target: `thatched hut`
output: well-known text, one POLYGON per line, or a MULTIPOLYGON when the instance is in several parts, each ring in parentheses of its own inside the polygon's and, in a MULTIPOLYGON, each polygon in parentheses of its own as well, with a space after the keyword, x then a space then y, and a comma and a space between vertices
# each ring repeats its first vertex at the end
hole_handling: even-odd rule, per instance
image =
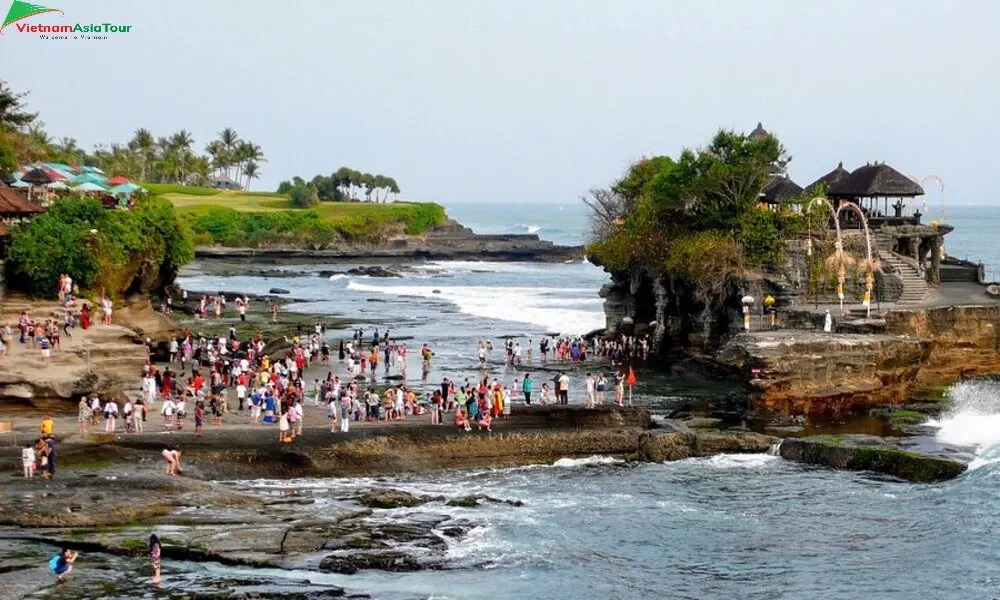
POLYGON ((764 138, 770 136, 769 132, 768 132, 762 127, 762 123, 759 121, 756 127, 748 136, 749 141, 757 141, 764 138))
POLYGON ((803 188, 794 182, 786 175, 774 175, 762 190, 760 198, 763 203, 770 205, 775 205, 779 204, 783 201, 795 199, 799 198, 803 192, 803 188))
POLYGON ((904 217, 904 199, 910 199, 924 195, 924 190, 918 183, 887 164, 877 162, 864 165, 834 183, 827 192, 828 196, 837 202, 844 201, 854 202, 874 217, 891 219, 894 224, 919 224, 920 212, 914 212, 912 216, 904 217), (889 198, 898 199, 891 206, 895 212, 889 217, 889 198))
POLYGON ((829 190, 843 179, 849 176, 850 172, 843 167, 843 162, 839 162, 836 168, 821 177, 806 187, 806 191, 813 193, 822 186, 827 190, 829 190))

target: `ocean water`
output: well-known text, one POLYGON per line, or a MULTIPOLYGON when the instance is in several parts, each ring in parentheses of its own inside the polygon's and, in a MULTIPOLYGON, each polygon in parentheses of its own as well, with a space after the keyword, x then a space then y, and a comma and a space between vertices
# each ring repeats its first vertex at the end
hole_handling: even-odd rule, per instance
MULTIPOLYGON (((924 426, 915 441, 969 459, 972 469, 954 481, 929 485, 907 484, 882 476, 809 467, 766 455, 722 456, 663 464, 629 464, 602 457, 560 460, 552 465, 373 479, 337 479, 282 482, 239 482, 238 487, 278 485, 317 495, 378 484, 447 497, 479 493, 523 501, 525 506, 466 509, 430 505, 389 514, 402 520, 422 511, 444 512, 476 523, 469 536, 449 543, 447 570, 401 574, 370 571, 348 576, 302 571, 273 572, 275 581, 294 578, 334 584, 385 599, 442 598, 611 598, 900 599, 930 598, 952 600, 1000 598, 1000 542, 1000 383, 964 382, 951 388, 952 410, 924 426)), ((411 336, 414 346, 426 341, 438 352, 430 381, 476 375, 475 346, 479 338, 514 335, 524 344, 545 332, 582 333, 603 322, 597 290, 608 279, 602 271, 582 261, 553 265, 507 263, 439 262, 397 266, 405 277, 397 279, 304 276, 288 279, 188 277, 182 283, 191 289, 265 292, 271 286, 287 287, 301 301, 288 309, 342 315, 367 329, 392 325, 394 335, 411 336)), ((535 227, 540 236, 564 243, 582 243, 587 223, 581 206, 449 207, 449 213, 478 231, 524 233, 535 227)), ((949 208, 948 221, 958 229, 946 240, 949 253, 982 259, 994 273, 1000 271, 1000 209, 949 208)), ((700 398, 716 398, 726 390, 642 371, 635 401, 661 414, 700 398)), ((495 364, 495 372, 507 382, 517 375, 495 364)), ((410 384, 421 385, 418 368, 410 366, 410 384)), ((217 566, 236 576, 241 570, 217 566)))

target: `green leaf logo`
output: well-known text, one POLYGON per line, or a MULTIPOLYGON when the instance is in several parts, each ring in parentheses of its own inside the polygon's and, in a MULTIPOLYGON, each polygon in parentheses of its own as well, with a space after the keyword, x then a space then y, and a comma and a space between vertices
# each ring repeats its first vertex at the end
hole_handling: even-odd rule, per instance
POLYGON ((16 21, 47 12, 57 12, 64 14, 61 10, 46 7, 21 1, 22 0, 14 0, 6 17, 0 29, 0 35, 2 35, 3 29, 16 21))

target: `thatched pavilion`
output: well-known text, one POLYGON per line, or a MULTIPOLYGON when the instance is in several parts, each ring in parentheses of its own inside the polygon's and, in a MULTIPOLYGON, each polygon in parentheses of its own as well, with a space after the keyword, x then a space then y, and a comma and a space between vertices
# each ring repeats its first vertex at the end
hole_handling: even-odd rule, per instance
POLYGON ((806 187, 805 190, 811 193, 816 193, 821 186, 826 190, 828 190, 841 180, 850 175, 850 172, 843 167, 843 162, 839 162, 836 168, 821 177, 806 187))
POLYGON ((803 188, 790 179, 787 175, 774 175, 765 186, 761 193, 760 200, 765 204, 773 206, 781 204, 784 201, 798 199, 803 192, 803 188))
POLYGON ((915 211, 911 216, 904 216, 904 200, 924 195, 924 190, 919 184, 885 163, 867 164, 842 177, 830 186, 826 194, 838 205, 842 200, 857 203, 869 217, 870 225, 874 228, 884 225, 919 225, 921 214, 915 211), (890 198, 897 200, 892 204, 888 203, 890 198), (894 209, 890 217, 889 208, 894 209))

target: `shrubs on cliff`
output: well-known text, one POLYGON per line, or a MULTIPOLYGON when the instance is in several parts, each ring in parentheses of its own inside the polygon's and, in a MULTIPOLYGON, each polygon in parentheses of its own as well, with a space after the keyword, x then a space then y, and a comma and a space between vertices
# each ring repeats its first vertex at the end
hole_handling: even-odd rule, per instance
POLYGON ((197 245, 217 245, 231 247, 265 247, 284 246, 320 249, 340 243, 382 243, 391 235, 403 233, 416 235, 445 222, 444 208, 434 203, 398 203, 386 204, 324 203, 317 207, 306 210, 243 211, 221 205, 204 205, 180 209, 181 217, 191 226, 197 245))
POLYGON ((180 266, 194 258, 190 234, 178 219, 170 202, 159 198, 146 199, 131 211, 105 210, 98 199, 70 197, 56 201, 49 212, 14 230, 7 264, 9 285, 33 295, 50 297, 55 295, 58 278, 61 273, 69 273, 83 290, 99 291, 105 288, 109 293, 144 292, 159 289, 172 282, 180 266))
POLYGON ((623 271, 633 267, 646 267, 658 272, 690 279, 705 299, 724 293, 730 280, 757 269, 773 267, 781 260, 782 236, 800 228, 799 217, 785 210, 771 210, 759 205, 761 192, 775 172, 782 172, 789 159, 784 149, 774 136, 752 137, 730 131, 719 131, 707 147, 696 150, 685 149, 676 160, 665 155, 644 159, 634 164, 623 177, 607 189, 591 191, 584 201, 592 210, 593 238, 587 253, 596 262, 613 271, 623 271))

